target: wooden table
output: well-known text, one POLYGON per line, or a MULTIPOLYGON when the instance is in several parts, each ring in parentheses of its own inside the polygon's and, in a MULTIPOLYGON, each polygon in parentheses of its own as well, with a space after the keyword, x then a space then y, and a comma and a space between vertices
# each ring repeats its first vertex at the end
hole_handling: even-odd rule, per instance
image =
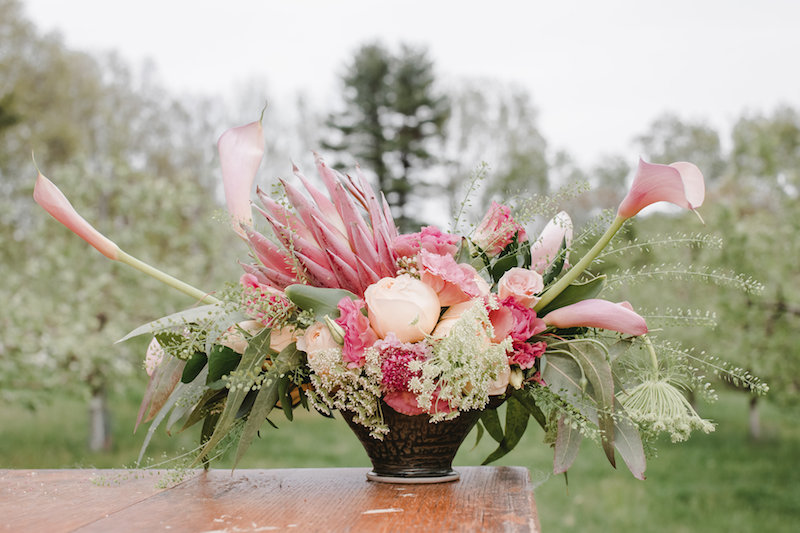
POLYGON ((455 482, 430 485, 399 485, 367 482, 365 468, 255 470, 218 470, 191 472, 168 488, 159 488, 159 482, 171 481, 168 472, 109 470, 0 470, 0 531, 27 532, 192 532, 331 531, 471 531, 539 532, 539 525, 528 470, 518 467, 458 467, 462 478, 455 482))

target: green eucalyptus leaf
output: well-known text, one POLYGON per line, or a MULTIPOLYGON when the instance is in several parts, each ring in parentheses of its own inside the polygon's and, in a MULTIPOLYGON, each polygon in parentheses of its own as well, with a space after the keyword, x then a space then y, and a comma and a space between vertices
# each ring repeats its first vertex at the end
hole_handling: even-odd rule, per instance
POLYGON ((557 421, 557 434, 554 446, 554 457, 553 468, 554 474, 565 473, 573 463, 579 452, 579 447, 583 437, 577 428, 573 428, 570 422, 566 421, 564 415, 557 421))
POLYGON ((482 414, 480 419, 490 436, 498 443, 502 441, 503 437, 503 430, 500 422, 498 413, 496 409, 487 409, 482 414))
POLYGON ((293 421, 293 413, 291 395, 290 397, 292 383, 288 376, 284 375, 283 377, 279 377, 278 382, 278 394, 284 414, 289 421, 293 421))
POLYGON ((338 303, 342 298, 347 297, 353 300, 358 300, 357 296, 349 291, 343 289, 339 289, 315 287, 301 284, 295 284, 287 286, 284 291, 286 296, 296 305, 303 310, 313 311, 315 318, 321 322, 326 315, 334 319, 339 317, 338 303))
POLYGON ((542 317, 553 310, 573 304, 586 299, 595 298, 601 291, 604 285, 606 278, 604 274, 584 283, 573 283, 567 287, 552 301, 542 309, 537 312, 538 316, 542 317))
POLYGON ((545 415, 536 404, 535 401, 527 389, 523 388, 524 389, 514 390, 512 394, 520 403, 524 407, 528 410, 529 414, 533 417, 542 428, 545 429, 547 423, 545 415))
POLYGON ((475 443, 473 447, 473 449, 477 447, 481 440, 485 431, 484 427, 480 419, 476 425, 477 430, 476 431, 476 438, 475 443))
POLYGON ((181 345, 181 344, 185 343, 186 339, 184 336, 176 332, 170 331, 162 331, 154 335, 154 336, 158 343, 162 348, 167 348, 181 345))
POLYGON ((226 391, 222 390, 207 389, 204 393, 201 399, 197 403, 182 427, 179 431, 183 431, 192 426, 209 415, 213 408, 222 402, 225 397, 226 391))
POLYGON ((495 461, 510 452, 519 442, 527 427, 529 415, 527 410, 515 397, 511 396, 506 400, 506 419, 505 430, 503 438, 500 442, 497 449, 484 460, 482 464, 485 465, 495 461))
POLYGON ((222 377, 229 374, 235 369, 242 359, 241 355, 235 352, 229 347, 219 345, 215 345, 208 355, 208 366, 209 370, 207 378, 207 386, 218 389, 224 388, 224 384, 222 377))
MULTIPOLYGON (((212 435, 201 450, 200 457, 205 457, 208 452, 218 445, 231 429, 241 406, 250 391, 251 386, 234 385, 229 389, 224 407, 212 435)), ((270 346, 271 331, 269 328, 265 328, 250 340, 246 349, 236 369, 236 374, 240 376, 255 376, 259 374, 266 356, 271 353, 270 346)))
POLYGON ((590 341, 584 342, 574 342, 570 344, 570 350, 576 357, 583 369, 587 380, 592 386, 590 395, 598 405, 598 426, 601 431, 601 441, 604 452, 612 466, 616 466, 614 451, 614 422, 613 418, 614 402, 614 386, 611 368, 607 360, 605 351, 599 343, 590 341))
POLYGON ((614 445, 631 473, 638 479, 645 480, 644 472, 646 468, 646 459, 640 434, 637 427, 630 419, 619 402, 615 400, 615 410, 617 414, 614 418, 614 445))
POLYGON ((518 266, 517 256, 514 254, 508 254, 496 260, 491 268, 491 273, 492 279, 496 282, 510 269, 518 266))
POLYGON ((142 400, 135 425, 134 433, 142 421, 148 422, 154 418, 165 403, 179 382, 186 362, 167 354, 162 361, 157 365, 149 381, 142 400))
POLYGON ((119 343, 140 335, 148 333, 155 333, 172 327, 185 325, 187 323, 209 323, 214 320, 219 315, 225 312, 225 308, 217 304, 211 304, 189 309, 170 315, 140 326, 115 342, 119 343))
POLYGON ((206 366, 208 359, 207 355, 197 350, 187 361, 182 374, 181 379, 181 383, 189 383, 193 381, 206 366))
POLYGON ((234 468, 251 444, 265 419, 272 426, 277 427, 267 418, 276 405, 280 396, 279 391, 280 384, 283 380, 288 379, 288 374, 303 365, 303 355, 293 342, 273 358, 272 364, 267 371, 248 416, 238 445, 234 464, 234 468))

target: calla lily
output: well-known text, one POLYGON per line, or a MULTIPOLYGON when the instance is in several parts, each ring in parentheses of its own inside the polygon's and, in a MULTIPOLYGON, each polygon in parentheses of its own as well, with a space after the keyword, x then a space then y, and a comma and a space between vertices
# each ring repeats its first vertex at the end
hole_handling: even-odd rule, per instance
POLYGON ((253 222, 250 205, 250 195, 255 175, 264 153, 264 143, 262 126, 259 120, 246 125, 230 129, 223 133, 218 142, 218 148, 222 170, 224 190, 228 209, 233 227, 242 237, 246 238, 245 232, 241 229, 241 225, 252 226, 253 222))
POLYGON ((704 199, 705 187, 702 173, 694 164, 686 162, 677 162, 669 165, 657 164, 652 164, 640 159, 636 175, 630 191, 619 206, 618 215, 625 219, 633 217, 643 208, 657 202, 666 201, 687 209, 693 210, 702 205, 704 199))
POLYGON ((628 302, 615 303, 600 299, 587 299, 552 311, 543 317, 545 324, 559 328, 587 327, 607 329, 625 334, 637 336, 646 334, 648 330, 645 319, 636 313, 628 302))
POLYGON ((57 220, 110 259, 129 265, 154 278, 200 301, 211 304, 220 302, 216 298, 145 263, 121 250, 116 244, 98 231, 81 216, 77 212, 63 193, 59 190, 57 186, 39 172, 35 183, 33 196, 35 201, 57 220))
POLYGON ((704 199, 705 189, 702 172, 693 164, 685 162, 677 162, 670 165, 651 164, 640 159, 639 166, 630 191, 619 206, 617 215, 607 230, 581 260, 544 293, 534 309, 540 311, 581 275, 591 264, 629 218, 633 217, 644 207, 660 201, 667 201, 688 209, 693 210, 701 205, 704 199))
POLYGON ((561 211, 549 221, 536 241, 531 246, 531 254, 532 258, 531 269, 542 275, 548 267, 555 259, 558 255, 562 244, 566 238, 567 249, 571 245, 573 234, 573 227, 571 219, 565 211, 561 211))
POLYGON ((52 182, 39 172, 34 188, 33 199, 52 216, 107 257, 113 260, 119 260, 120 249, 117 245, 98 231, 81 216, 77 212, 63 193, 52 182))

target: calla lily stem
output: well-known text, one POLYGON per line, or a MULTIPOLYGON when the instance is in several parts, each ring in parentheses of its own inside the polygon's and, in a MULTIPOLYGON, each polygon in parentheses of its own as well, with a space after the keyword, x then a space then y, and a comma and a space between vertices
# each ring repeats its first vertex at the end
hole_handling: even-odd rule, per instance
POLYGON ((600 253, 605 248, 627 219, 618 215, 607 230, 595 244, 577 264, 573 266, 570 270, 544 293, 534 308, 535 312, 541 310, 551 302, 565 289, 572 283, 587 269, 600 253))
POLYGON ((148 264, 132 256, 119 249, 118 260, 182 292, 195 299, 207 304, 217 304, 222 302, 219 299, 167 274, 148 264))

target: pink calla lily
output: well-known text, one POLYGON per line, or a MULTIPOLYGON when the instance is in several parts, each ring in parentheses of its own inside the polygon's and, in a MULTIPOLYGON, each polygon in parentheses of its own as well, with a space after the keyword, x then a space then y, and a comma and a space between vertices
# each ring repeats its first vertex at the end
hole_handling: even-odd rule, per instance
POLYGON ((246 125, 230 129, 223 133, 218 142, 218 148, 222 171, 224 190, 228 209, 233 227, 242 237, 246 239, 246 234, 241 228, 241 224, 248 226, 253 225, 250 203, 250 195, 255 175, 262 159, 264 151, 263 129, 259 120, 246 125))
POLYGON ((549 326, 560 328, 585 327, 600 328, 619 332, 625 334, 637 336, 646 334, 648 330, 645 320, 633 310, 628 302, 615 303, 600 299, 587 299, 552 311, 543 317, 544 322, 549 326))
POLYGON ((39 172, 34 188, 33 199, 52 216, 107 257, 113 260, 119 260, 120 250, 117 245, 98 231, 81 216, 77 212, 63 193, 52 182, 39 172))
POLYGON ((558 255, 562 244, 566 238, 567 249, 571 245, 573 234, 573 227, 571 219, 565 211, 561 211, 549 221, 536 241, 531 244, 531 254, 532 258, 531 269, 542 275, 558 255))
POLYGON ((77 212, 66 197, 52 182, 39 172, 35 183, 33 197, 36 202, 57 220, 91 245, 108 258, 128 265, 194 298, 207 303, 219 303, 218 299, 139 260, 123 251, 112 241, 99 232, 81 216, 77 212))
POLYGON ((705 193, 705 187, 702 173, 694 164, 686 162, 677 162, 669 165, 657 164, 652 164, 640 159, 638 169, 631 188, 619 207, 618 216, 627 219, 634 216, 645 207, 657 202, 666 201, 687 209, 693 210, 702 205, 705 193))

